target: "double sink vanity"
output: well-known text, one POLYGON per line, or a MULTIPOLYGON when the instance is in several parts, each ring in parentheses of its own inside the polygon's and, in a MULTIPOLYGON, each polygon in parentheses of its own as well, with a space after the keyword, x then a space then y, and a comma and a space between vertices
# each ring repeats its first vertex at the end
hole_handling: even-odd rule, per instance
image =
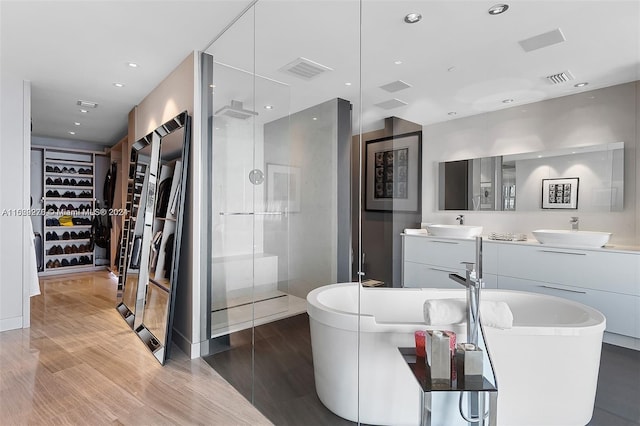
MULTIPOLYGON (((521 241, 505 241, 484 239, 483 247, 485 288, 516 290, 552 295, 579 302, 597 309, 605 315, 607 323, 604 341, 640 351, 640 250, 603 247, 611 234, 606 233, 583 231, 540 230, 532 232, 537 240, 521 241)), ((402 236, 403 244, 402 287, 459 288, 449 277, 450 272, 464 275, 463 261, 473 261, 475 257, 475 242, 472 238, 482 233, 482 227, 461 225, 434 225, 428 227, 429 232, 413 233, 405 232, 402 236)))

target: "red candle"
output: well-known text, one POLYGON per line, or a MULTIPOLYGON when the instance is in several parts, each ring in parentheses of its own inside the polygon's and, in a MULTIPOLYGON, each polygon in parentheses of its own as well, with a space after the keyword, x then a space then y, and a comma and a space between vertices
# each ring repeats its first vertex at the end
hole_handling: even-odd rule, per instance
POLYGON ((424 357, 426 356, 425 345, 425 337, 426 333, 424 330, 414 331, 415 342, 416 354, 419 357, 424 357))

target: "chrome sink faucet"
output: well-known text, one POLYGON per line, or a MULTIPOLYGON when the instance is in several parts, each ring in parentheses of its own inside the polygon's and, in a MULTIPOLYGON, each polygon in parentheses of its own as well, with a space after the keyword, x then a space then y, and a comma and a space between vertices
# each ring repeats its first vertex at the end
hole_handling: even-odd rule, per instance
POLYGON ((464 215, 458 215, 455 220, 458 221, 459 225, 464 225, 464 215))
POLYGON ((578 231, 579 229, 579 218, 577 217, 571 217, 570 221, 569 222, 571 225, 571 230, 574 231, 578 231))

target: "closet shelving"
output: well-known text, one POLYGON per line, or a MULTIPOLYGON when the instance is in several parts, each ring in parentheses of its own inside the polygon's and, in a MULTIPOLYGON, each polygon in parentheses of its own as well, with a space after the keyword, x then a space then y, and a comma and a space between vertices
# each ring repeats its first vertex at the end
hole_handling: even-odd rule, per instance
POLYGON ((94 249, 92 241, 92 222, 95 205, 95 154, 55 149, 44 149, 43 164, 43 206, 45 210, 43 218, 44 239, 43 246, 45 267, 42 275, 87 271, 94 270, 94 249), (59 221, 64 216, 71 216, 71 224, 65 225, 59 221))
MULTIPOLYGON (((181 171, 182 165, 181 161, 177 160, 165 163, 161 166, 157 199, 157 206, 154 218, 151 249, 150 274, 150 280, 163 289, 169 292, 170 286, 169 278, 171 269, 172 253, 167 251, 168 242, 172 239, 175 232, 177 207, 180 195, 179 192, 181 171), (164 191, 168 192, 163 195, 164 191)), ((169 243, 169 247, 173 247, 173 244, 169 243)))

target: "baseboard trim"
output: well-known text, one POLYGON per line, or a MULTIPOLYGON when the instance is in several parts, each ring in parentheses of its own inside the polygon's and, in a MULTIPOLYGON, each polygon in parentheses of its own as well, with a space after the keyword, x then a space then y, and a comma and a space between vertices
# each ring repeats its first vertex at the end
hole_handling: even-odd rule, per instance
POLYGON ((191 359, 200 358, 200 342, 194 343, 190 342, 188 338, 187 338, 177 330, 174 328, 172 331, 172 341, 171 343, 175 345, 188 355, 191 359))
POLYGON ((627 348, 640 351, 640 339, 608 332, 604 332, 603 341, 610 344, 627 348))
POLYGON ((23 318, 22 316, 18 316, 16 317, 8 318, 0 320, 0 332, 23 328, 23 318))

